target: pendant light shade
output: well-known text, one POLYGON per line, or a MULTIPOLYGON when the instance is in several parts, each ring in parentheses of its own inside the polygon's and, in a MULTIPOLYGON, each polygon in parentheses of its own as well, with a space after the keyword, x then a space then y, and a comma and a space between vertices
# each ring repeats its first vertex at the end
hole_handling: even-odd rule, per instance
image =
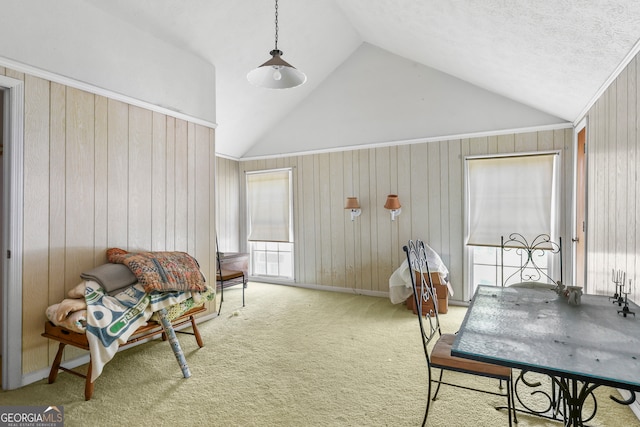
POLYGON ((269 52, 272 58, 255 69, 251 70, 247 75, 249 82, 255 86, 273 89, 281 89, 292 88, 303 84, 306 80, 306 75, 282 59, 283 52, 278 49, 278 0, 275 0, 275 48, 269 52))
POLYGON ((292 66, 281 58, 282 51, 273 49, 270 53, 272 58, 257 68, 250 71, 247 76, 250 83, 256 86, 273 89, 280 89, 296 87, 306 82, 306 75, 292 66))

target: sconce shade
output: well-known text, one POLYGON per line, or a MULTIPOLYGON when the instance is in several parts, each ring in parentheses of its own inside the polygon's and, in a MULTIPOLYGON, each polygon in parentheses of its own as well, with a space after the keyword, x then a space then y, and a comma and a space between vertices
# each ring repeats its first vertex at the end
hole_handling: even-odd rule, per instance
POLYGON ((360 209, 360 206, 357 197, 348 197, 347 196, 345 209, 360 209))
POLYGON ((388 195, 387 198, 384 208, 391 210, 396 210, 401 208, 401 204, 400 203, 397 195, 388 195))

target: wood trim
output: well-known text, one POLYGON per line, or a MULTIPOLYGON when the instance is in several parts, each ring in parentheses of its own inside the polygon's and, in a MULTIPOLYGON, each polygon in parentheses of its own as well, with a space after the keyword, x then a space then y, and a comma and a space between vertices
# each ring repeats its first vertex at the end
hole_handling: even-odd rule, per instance
POLYGON ((9 120, 8 141, 5 151, 6 167, 4 171, 3 206, 3 234, 6 245, 2 245, 1 256, 4 264, 3 271, 3 308, 4 318, 2 335, 4 339, 2 343, 2 389, 14 389, 22 386, 22 305, 14 303, 22 300, 23 221, 24 149, 24 87, 23 76, 7 71, 7 77, 0 76, 0 85, 8 89, 9 120), (11 251, 11 257, 7 259, 5 251, 11 251))
POLYGON ((112 91, 67 77, 59 75, 55 73, 10 60, 6 58, 0 57, 0 65, 10 69, 18 71, 69 87, 89 92, 101 96, 152 111, 176 118, 194 123, 211 128, 216 128, 217 124, 213 122, 196 117, 144 101, 112 91))

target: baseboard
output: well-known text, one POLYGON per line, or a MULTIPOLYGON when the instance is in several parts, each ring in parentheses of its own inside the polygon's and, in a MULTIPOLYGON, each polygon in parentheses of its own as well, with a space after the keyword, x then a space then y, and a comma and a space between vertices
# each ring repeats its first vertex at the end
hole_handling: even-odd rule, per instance
MULTIPOLYGON (((640 420, 640 403, 637 399, 635 402, 628 406, 630 407, 630 408, 639 420, 640 420)), ((621 395, 623 399, 627 399, 631 396, 631 392, 627 390, 618 389, 618 390, 621 395)), ((636 398, 639 398, 638 394, 636 392, 636 398)))
POLYGON ((471 304, 470 303, 469 301, 465 301, 455 300, 449 299, 449 305, 460 306, 467 307, 471 304))
POLYGON ((336 292, 380 297, 388 297, 388 292, 367 290, 350 288, 312 284, 300 283, 292 281, 287 281, 256 277, 249 277, 250 282, 256 282, 265 283, 288 286, 319 290, 336 292))
MULTIPOLYGON (((50 365, 49 367, 41 369, 37 371, 27 374, 22 377, 22 383, 21 387, 39 381, 43 379, 48 378, 50 371, 50 365)), ((68 369, 73 369, 79 366, 89 363, 89 354, 84 355, 80 356, 61 363, 61 367, 62 366, 68 369)))
MULTIPOLYGON (((331 286, 312 284, 300 283, 288 280, 281 280, 258 277, 249 276, 249 282, 255 282, 272 284, 296 287, 319 290, 346 293, 371 296, 389 298, 389 291, 377 291, 331 286)), ((462 301, 449 299, 449 305, 468 307, 469 305, 469 301, 462 301)))

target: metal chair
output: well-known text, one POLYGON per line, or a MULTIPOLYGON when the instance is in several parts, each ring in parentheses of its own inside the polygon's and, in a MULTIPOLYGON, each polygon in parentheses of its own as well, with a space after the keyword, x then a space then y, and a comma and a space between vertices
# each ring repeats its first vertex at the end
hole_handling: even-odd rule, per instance
POLYGON ((455 334, 441 334, 438 313, 438 302, 432 282, 426 255, 425 245, 421 240, 408 241, 408 245, 403 247, 409 264, 413 271, 411 277, 414 299, 417 308, 421 334, 427 366, 428 378, 428 398, 422 426, 426 425, 431 400, 436 400, 441 384, 506 397, 508 414, 509 426, 512 426, 512 419, 517 422, 514 406, 512 374, 511 368, 452 356, 451 348, 455 339, 455 334), (499 389, 503 390, 503 380, 506 384, 506 392, 483 390, 443 381, 443 374, 446 370, 493 378, 500 380, 499 389), (432 383, 438 384, 435 392, 431 398, 432 383), (437 379, 435 369, 440 369, 437 379))
POLYGON ((222 306, 222 302, 224 302, 224 288, 227 287, 242 284, 242 306, 245 307, 245 297, 246 279, 244 272, 240 270, 233 270, 223 269, 222 267, 218 245, 217 236, 216 238, 216 254, 217 260, 216 283, 219 284, 221 291, 221 302, 219 312, 220 313, 222 306))
POLYGON ((506 238, 501 235, 500 260, 502 287, 507 286, 554 289, 563 284, 562 251, 562 240, 560 236, 557 242, 552 241, 548 234, 541 234, 535 237, 530 241, 519 233, 512 233, 506 238), (556 260, 550 260, 550 264, 556 264, 559 271, 559 280, 555 280, 552 276, 551 270, 546 263, 541 265, 541 261, 546 261, 545 252, 549 256, 558 255, 556 260), (505 259, 508 252, 513 252, 518 260, 519 264, 506 266, 512 273, 505 272, 505 259))

